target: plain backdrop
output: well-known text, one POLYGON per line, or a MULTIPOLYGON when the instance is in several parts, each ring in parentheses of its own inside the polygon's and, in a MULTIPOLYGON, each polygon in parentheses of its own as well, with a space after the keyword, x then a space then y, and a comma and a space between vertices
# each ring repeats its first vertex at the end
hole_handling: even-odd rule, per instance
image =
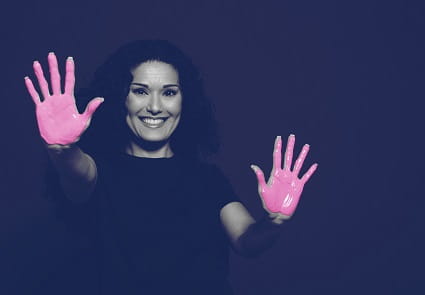
POLYGON ((424 42, 425 10, 423 1, 228 1, 146 1, 13 1, 3 5, 0 18, 1 48, 1 98, 0 238, 0 294, 31 294, 31 290, 48 290, 55 294, 76 294, 90 284, 91 269, 82 266, 81 272, 70 277, 61 277, 60 272, 70 260, 75 259, 82 243, 55 218, 54 206, 41 197, 46 157, 37 128, 33 103, 24 86, 24 75, 33 77, 32 61, 38 59, 47 71, 47 55, 50 50, 56 52, 63 73, 65 57, 71 56, 75 58, 77 87, 85 86, 98 65, 119 46, 131 40, 150 38, 168 39, 184 50, 200 68, 205 79, 207 92, 214 100, 222 141, 222 150, 215 160, 231 181, 236 191, 254 217, 259 218, 263 210, 257 191, 257 181, 249 165, 256 164, 268 174, 272 166, 273 141, 278 134, 285 139, 291 132, 296 135, 296 156, 305 142, 312 145, 302 173, 313 163, 319 163, 318 169, 305 188, 298 208, 292 220, 284 225, 280 240, 260 258, 249 260, 231 254, 230 280, 237 295, 271 294, 425 294, 424 271, 424 182, 424 119, 422 102, 424 98, 424 42), (52 277, 61 282, 54 286, 45 286, 52 277))

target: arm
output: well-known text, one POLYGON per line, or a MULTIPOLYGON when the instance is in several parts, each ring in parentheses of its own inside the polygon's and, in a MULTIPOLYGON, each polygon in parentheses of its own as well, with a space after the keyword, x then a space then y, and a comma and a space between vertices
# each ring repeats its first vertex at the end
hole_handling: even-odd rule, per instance
POLYGON ((220 212, 221 221, 226 232, 236 253, 246 258, 254 258, 258 256, 273 245, 278 239, 282 230, 281 221, 276 220, 272 217, 267 215, 259 221, 255 221, 255 220, 241 202, 232 202, 223 207, 220 212))
POLYGON ((282 230, 281 226, 274 222, 272 218, 266 215, 265 217, 254 223, 250 225, 244 233, 239 237, 238 242, 239 246, 242 251, 243 256, 247 258, 255 258, 259 256, 268 249, 272 247, 279 238, 281 234, 282 230))
POLYGON ((60 76, 57 61, 55 54, 51 52, 48 56, 52 93, 50 92, 48 83, 45 78, 41 65, 38 61, 33 62, 33 66, 43 98, 41 99, 30 78, 25 77, 25 84, 29 93, 31 96, 36 107, 36 114, 37 122, 40 134, 46 144, 49 155, 53 163, 59 174, 60 183, 67 197, 73 201, 80 202, 87 200, 94 188, 97 176, 96 166, 92 158, 79 149, 76 145, 84 131, 88 128, 92 115, 98 107, 103 102, 103 98, 96 98, 90 101, 84 113, 80 114, 75 104, 74 89, 75 80, 74 69, 74 62, 72 58, 68 58, 66 62, 66 72, 64 90, 62 94, 61 89, 60 76))
POLYGON ((291 171, 292 157, 295 140, 295 136, 291 135, 288 139, 288 144, 285 156, 284 169, 281 168, 281 138, 277 137, 275 143, 273 170, 270 179, 266 185, 263 173, 259 167, 252 165, 252 168, 257 175, 259 192, 265 212, 265 217, 256 222, 242 204, 238 202, 232 202, 223 207, 220 213, 221 220, 236 252, 245 257, 256 257, 275 243, 279 237, 283 226, 284 221, 291 218, 296 208, 302 192, 304 185, 315 171, 318 164, 313 164, 301 179, 297 178, 310 146, 305 145, 299 157, 295 163, 294 171, 291 171))
POLYGON ((48 145, 47 150, 50 158, 59 175, 60 184, 65 194, 71 201, 78 202, 84 202, 88 200, 95 186, 97 178, 97 170, 96 165, 93 159, 82 151, 77 145, 73 144, 74 145, 66 146, 48 145))

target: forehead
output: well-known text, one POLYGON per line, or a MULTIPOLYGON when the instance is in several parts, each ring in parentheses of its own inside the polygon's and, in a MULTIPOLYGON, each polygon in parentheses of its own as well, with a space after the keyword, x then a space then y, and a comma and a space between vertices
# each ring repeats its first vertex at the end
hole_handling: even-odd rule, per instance
POLYGON ((131 70, 133 77, 133 82, 146 83, 150 82, 151 83, 178 83, 179 78, 177 72, 172 65, 159 61, 147 61, 140 64, 131 70))

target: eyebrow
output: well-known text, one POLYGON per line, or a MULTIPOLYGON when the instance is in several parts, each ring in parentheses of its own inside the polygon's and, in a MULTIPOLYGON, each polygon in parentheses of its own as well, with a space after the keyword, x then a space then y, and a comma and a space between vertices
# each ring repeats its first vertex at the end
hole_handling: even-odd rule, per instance
MULTIPOLYGON (((177 88, 181 87, 177 84, 166 84, 162 86, 164 87, 162 88, 174 87, 179 87, 177 88)), ((145 84, 141 83, 131 83, 131 85, 138 85, 146 88, 149 89, 149 86, 145 84)))

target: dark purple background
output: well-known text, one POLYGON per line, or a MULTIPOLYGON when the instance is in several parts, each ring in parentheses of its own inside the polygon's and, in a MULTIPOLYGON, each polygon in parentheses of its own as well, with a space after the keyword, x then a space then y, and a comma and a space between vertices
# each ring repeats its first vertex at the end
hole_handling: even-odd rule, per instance
MULTIPOLYGON (((221 128, 223 148, 217 160, 250 212, 258 218, 263 210, 258 196, 256 178, 248 166, 253 162, 267 172, 271 170, 273 142, 276 135, 297 134, 296 154, 305 142, 312 146, 303 171, 314 162, 320 163, 318 170, 305 188, 302 200, 294 218, 285 225, 280 241, 260 258, 249 261, 231 254, 231 281, 237 294, 404 294, 424 294, 424 157, 424 115, 420 103, 424 98, 424 1, 418 1, 319 1, 192 1, 119 1, 88 3, 51 1, 11 2, 1 10, 1 86, 2 117, 0 224, 0 289, 0 294, 20 294, 55 274, 81 243, 54 219, 53 206, 41 198, 45 154, 37 131, 33 104, 24 86, 23 77, 32 74, 32 61, 38 58, 46 68, 48 51, 56 51, 63 69, 65 57, 73 55, 77 68, 77 87, 85 84, 97 66, 114 50, 125 42, 136 39, 153 38, 169 39, 189 54, 204 73, 208 93, 214 98, 221 128)), ((66 286, 72 279, 61 278, 65 283, 54 292, 63 295, 61 288, 78 290, 79 286, 66 286)), ((90 270, 82 269, 76 277, 90 279, 90 270)))

